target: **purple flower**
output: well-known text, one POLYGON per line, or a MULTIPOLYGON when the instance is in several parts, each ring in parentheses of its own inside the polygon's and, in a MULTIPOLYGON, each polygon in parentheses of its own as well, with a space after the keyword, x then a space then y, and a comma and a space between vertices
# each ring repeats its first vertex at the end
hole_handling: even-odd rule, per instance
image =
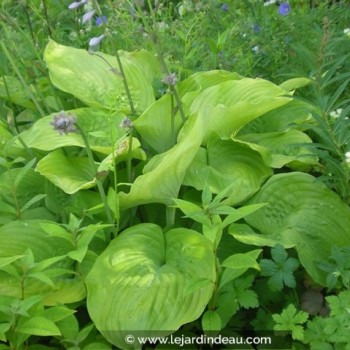
POLYGON ((66 135, 70 132, 77 132, 77 129, 76 124, 77 120, 76 116, 67 114, 63 111, 62 111, 57 115, 55 115, 53 120, 50 124, 53 126, 54 130, 57 130, 61 135, 66 134, 66 135))
POLYGON ((100 42, 104 39, 105 35, 103 34, 98 37, 94 37, 90 39, 89 44, 90 48, 93 47, 94 47, 100 44, 100 42))
POLYGON ((133 123, 132 122, 129 118, 125 117, 122 121, 119 126, 122 128, 127 129, 131 129, 133 127, 133 123))
POLYGON ((168 75, 163 77, 163 79, 161 81, 167 85, 172 86, 176 85, 177 81, 176 73, 172 73, 168 75))
POLYGON ((90 21, 91 21, 91 20, 95 13, 95 10, 91 10, 87 12, 83 15, 82 22, 84 24, 85 24, 90 21))
POLYGON ((289 4, 287 3, 283 3, 278 7, 278 11, 280 15, 284 16, 288 15, 289 11, 290 13, 291 8, 289 4))
POLYGON ((98 16, 95 21, 96 26, 99 26, 107 22, 107 17, 103 15, 102 16, 98 16))
POLYGON ((220 8, 221 8, 222 11, 228 11, 229 9, 229 8, 228 4, 224 3, 223 3, 220 8))

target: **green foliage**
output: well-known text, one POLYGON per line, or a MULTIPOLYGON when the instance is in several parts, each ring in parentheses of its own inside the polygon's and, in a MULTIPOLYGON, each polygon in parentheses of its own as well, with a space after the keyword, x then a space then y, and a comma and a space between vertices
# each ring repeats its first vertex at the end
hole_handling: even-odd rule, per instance
POLYGON ((141 344, 126 344, 125 334, 160 336, 238 334, 243 330, 280 331, 295 349, 348 349, 349 311, 350 182, 349 65, 348 3, 344 2, 313 1, 310 8, 300 0, 290 0, 291 11, 283 17, 276 7, 260 1, 137 1, 88 1, 72 11, 65 2, 3 0, 0 9, 0 349, 39 350, 59 349, 76 350, 141 348, 141 344))
POLYGON ((283 310, 281 314, 277 314, 271 315, 276 323, 274 327, 275 330, 284 331, 290 331, 293 339, 298 340, 304 340, 304 330, 302 325, 308 320, 308 314, 302 311, 298 311, 293 304, 291 304, 283 310))
POLYGON ((341 285, 348 289, 350 285, 350 251, 349 247, 344 247, 340 248, 336 246, 332 247, 331 255, 328 260, 328 262, 324 262, 320 263, 320 268, 328 273, 327 278, 327 288, 332 289, 341 285))
POLYGON ((349 309, 350 301, 350 295, 349 291, 341 291, 338 296, 330 296, 326 298, 329 304, 330 314, 328 317, 324 318, 318 316, 308 322, 305 334, 304 341, 310 345, 311 349, 331 349, 335 348, 348 350, 349 346, 348 337, 348 332, 350 325, 349 309))
POLYGON ((248 203, 252 204, 268 202, 266 206, 246 218, 247 223, 262 233, 233 232, 233 236, 237 239, 248 244, 273 246, 279 243, 286 248, 294 246, 297 251, 301 264, 317 283, 326 285, 326 274, 318 266, 319 262, 327 260, 331 253, 331 245, 348 246, 349 237, 350 217, 349 207, 336 195, 321 184, 316 182, 314 177, 308 174, 297 172, 286 173, 272 176, 261 189, 248 203), (335 211, 338 217, 333 216, 335 211))
POLYGON ((272 290, 281 291, 285 285, 286 286, 292 288, 296 288, 296 281, 293 272, 297 269, 299 265, 299 261, 294 258, 288 257, 288 254, 282 245, 278 244, 273 248, 271 249, 271 253, 272 259, 264 259, 260 260, 261 274, 269 277, 268 283, 272 290))

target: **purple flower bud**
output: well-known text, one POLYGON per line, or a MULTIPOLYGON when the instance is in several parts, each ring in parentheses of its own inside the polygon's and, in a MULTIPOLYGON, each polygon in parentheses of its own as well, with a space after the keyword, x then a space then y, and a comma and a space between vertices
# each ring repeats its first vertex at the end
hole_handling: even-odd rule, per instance
POLYGON ((57 130, 61 135, 66 134, 66 135, 70 132, 77 132, 77 129, 76 124, 77 120, 76 116, 67 114, 63 111, 62 111, 57 115, 55 115, 53 120, 50 124, 54 127, 54 130, 57 130))
POLYGON ((119 126, 122 128, 127 129, 129 129, 133 127, 133 125, 132 121, 128 118, 127 117, 123 119, 119 126))
POLYGON ((289 4, 287 3, 283 3, 278 7, 278 11, 280 15, 285 16, 289 14, 287 13, 289 13, 291 9, 289 4))
POLYGON ((90 47, 94 47, 100 44, 100 42, 104 39, 105 35, 103 34, 98 37, 94 37, 90 39, 89 44, 90 47))
POLYGON ((107 17, 103 15, 102 16, 98 16, 96 19, 95 23, 98 27, 99 26, 107 22, 107 17))
POLYGON ((176 73, 173 73, 169 74, 170 75, 164 77, 161 81, 167 85, 172 86, 174 86, 177 82, 177 80, 176 73))
POLYGON ((89 11, 83 15, 82 22, 84 24, 85 24, 91 20, 95 13, 95 10, 91 10, 89 11))

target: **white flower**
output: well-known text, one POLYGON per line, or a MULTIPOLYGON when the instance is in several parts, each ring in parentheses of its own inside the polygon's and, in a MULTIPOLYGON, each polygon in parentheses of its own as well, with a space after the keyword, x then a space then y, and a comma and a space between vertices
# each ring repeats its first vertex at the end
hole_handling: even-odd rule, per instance
POLYGON ((259 51, 260 50, 258 45, 254 46, 251 50, 255 53, 258 53, 259 51))
POLYGON ((345 28, 347 29, 343 29, 345 30, 343 31, 345 35, 349 36, 350 38, 350 28, 345 28))
POLYGON ((272 5, 276 3, 276 0, 270 0, 266 2, 265 1, 264 6, 268 6, 272 5))

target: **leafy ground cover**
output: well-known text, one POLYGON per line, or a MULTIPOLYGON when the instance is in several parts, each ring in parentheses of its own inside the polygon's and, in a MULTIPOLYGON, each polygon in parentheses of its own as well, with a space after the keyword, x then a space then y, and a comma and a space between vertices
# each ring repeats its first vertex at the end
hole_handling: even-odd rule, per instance
POLYGON ((350 306, 350 102, 350 1, 191 1, 106 1, 3 0, 0 9, 0 116, 0 349, 33 350, 66 349, 204 349, 209 348, 349 350, 350 306), (234 336, 238 344, 160 344, 163 336, 182 338, 234 336), (140 337, 160 337, 156 345, 150 340, 142 346, 140 337), (273 337, 270 346, 263 344, 260 335, 273 337), (255 337, 255 344, 241 344, 248 337, 255 337))

